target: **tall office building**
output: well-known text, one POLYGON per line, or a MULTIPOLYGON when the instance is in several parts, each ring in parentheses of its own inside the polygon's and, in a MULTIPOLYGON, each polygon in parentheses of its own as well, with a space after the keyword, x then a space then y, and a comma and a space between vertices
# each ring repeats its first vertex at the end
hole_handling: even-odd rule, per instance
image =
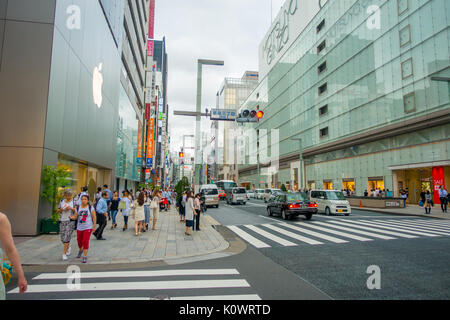
POLYGON ((48 203, 41 198, 41 174, 45 165, 63 167, 69 170, 70 174, 68 187, 79 193, 81 186, 88 186, 92 196, 98 186, 105 184, 114 185, 116 175, 121 189, 125 187, 125 180, 137 181, 136 151, 138 122, 142 117, 144 79, 143 75, 149 0, 126 1, 116 0, 84 1, 62 1, 50 0, 30 1, 20 0, 10 1, 0 0, 0 100, 2 116, 0 122, 0 174, 2 181, 0 188, 0 210, 9 216, 15 235, 34 235, 40 232, 40 221, 50 216, 51 209, 48 203))
POLYGON ((278 170, 261 174, 256 164, 248 162, 239 168, 240 178, 258 187, 279 187, 284 184, 291 189, 305 188, 346 189, 355 190, 357 195, 363 195, 364 191, 377 188, 388 189, 398 196, 401 189, 409 188, 409 202, 418 203, 421 190, 435 191, 441 185, 450 183, 450 117, 448 80, 450 73, 449 48, 450 2, 445 0, 352 0, 348 1, 332 0, 325 1, 287 0, 259 47, 260 83, 244 104, 245 108, 258 107, 266 113, 261 122, 252 126, 257 132, 255 144, 272 135, 271 130, 278 130, 279 139, 272 139, 268 146, 274 151, 279 150, 274 161, 279 163, 278 170), (281 42, 277 39, 280 23, 285 34, 281 42), (301 146, 291 138, 301 138, 301 146), (300 167, 300 153, 302 157, 302 171, 300 167), (445 81, 435 81, 438 76, 445 81))

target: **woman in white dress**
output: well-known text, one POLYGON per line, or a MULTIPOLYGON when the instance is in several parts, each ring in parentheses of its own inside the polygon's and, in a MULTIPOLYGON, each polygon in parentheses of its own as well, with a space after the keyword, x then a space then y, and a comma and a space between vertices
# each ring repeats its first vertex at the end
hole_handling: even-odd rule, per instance
POLYGON ((187 194, 185 212, 186 227, 185 234, 187 235, 191 235, 190 230, 191 227, 193 227, 194 220, 194 216, 197 215, 194 208, 194 202, 193 195, 192 191, 188 191, 187 194))
POLYGON ((135 230, 135 234, 136 236, 140 235, 141 232, 143 228, 143 221, 145 220, 145 216, 144 205, 145 201, 144 196, 145 198, 144 192, 140 192, 137 200, 135 200, 134 204, 134 208, 135 230))

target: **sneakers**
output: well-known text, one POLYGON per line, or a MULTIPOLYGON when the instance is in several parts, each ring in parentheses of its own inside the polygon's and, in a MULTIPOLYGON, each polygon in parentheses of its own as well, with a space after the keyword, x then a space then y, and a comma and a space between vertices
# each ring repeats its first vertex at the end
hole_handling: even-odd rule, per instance
POLYGON ((83 257, 82 262, 83 263, 87 263, 87 257, 83 257))
POLYGON ((68 258, 66 254, 63 254, 62 257, 63 262, 64 261, 68 260, 68 258))
POLYGON ((66 253, 67 256, 70 256, 71 252, 71 248, 70 245, 66 253))

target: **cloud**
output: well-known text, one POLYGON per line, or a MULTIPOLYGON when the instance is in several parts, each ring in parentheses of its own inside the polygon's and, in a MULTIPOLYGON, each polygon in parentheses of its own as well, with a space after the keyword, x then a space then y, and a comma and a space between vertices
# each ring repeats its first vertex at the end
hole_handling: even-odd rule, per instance
MULTIPOLYGON (((225 77, 241 77, 246 70, 258 71, 258 47, 270 25, 271 3, 279 9, 282 0, 183 0, 156 0, 155 31, 156 38, 161 39, 165 35, 167 48, 169 65, 168 84, 168 102, 171 111, 169 117, 171 136, 171 151, 178 151, 182 144, 182 134, 195 134, 195 118, 191 118, 173 115, 173 110, 184 110, 195 111, 197 83, 197 59, 201 58, 221 60, 225 60, 225 66, 221 67, 209 66, 203 66, 202 110, 216 106, 216 95, 225 77)), ((202 130, 208 130, 210 126, 209 120, 202 118, 202 130)))

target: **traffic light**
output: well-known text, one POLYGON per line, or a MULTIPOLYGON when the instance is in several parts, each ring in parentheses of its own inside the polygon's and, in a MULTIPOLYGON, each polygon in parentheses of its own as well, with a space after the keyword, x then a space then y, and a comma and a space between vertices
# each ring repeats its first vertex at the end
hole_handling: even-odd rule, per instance
POLYGON ((179 158, 184 158, 184 154, 181 150, 181 152, 179 152, 179 158))
POLYGON ((241 123, 246 122, 259 122, 259 120, 263 118, 264 114, 264 112, 259 110, 248 110, 246 109, 241 112, 240 112, 236 121, 241 123))

